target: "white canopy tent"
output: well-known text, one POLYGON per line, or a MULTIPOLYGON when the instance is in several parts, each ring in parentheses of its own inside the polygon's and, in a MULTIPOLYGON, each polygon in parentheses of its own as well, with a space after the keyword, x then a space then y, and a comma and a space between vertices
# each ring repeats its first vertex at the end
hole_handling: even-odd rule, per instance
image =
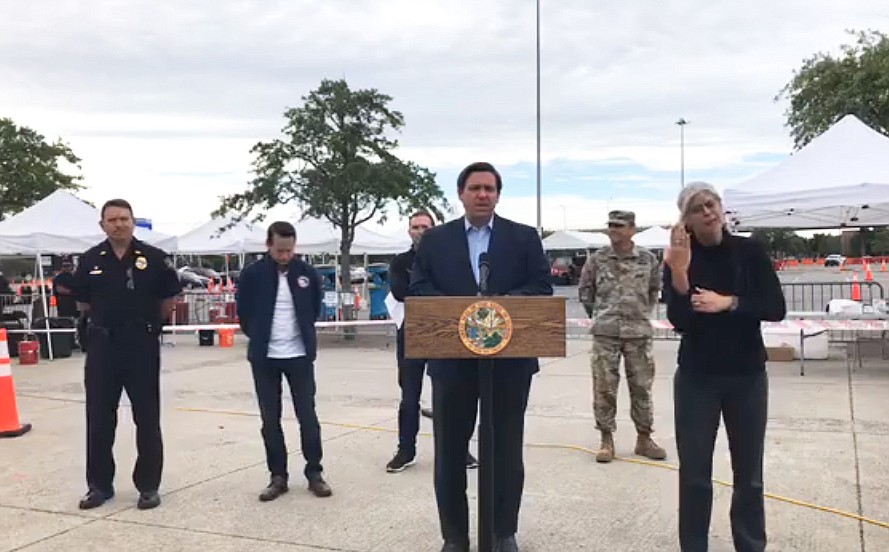
POLYGON ((638 233, 634 238, 634 243, 648 249, 664 249, 668 247, 670 243, 670 230, 658 226, 654 226, 638 233))
POLYGON ((776 166, 757 177, 724 190, 724 206, 729 224, 736 229, 772 227, 807 229, 872 226, 889 224, 889 138, 873 130, 852 115, 847 115, 804 147, 776 166))
MULTIPOLYGON (((225 230, 219 231, 232 219, 215 219, 179 237, 177 253, 182 254, 209 255, 231 253, 239 254, 260 252, 265 250, 267 225, 258 224, 242 221, 225 230)), ((309 219, 294 223, 297 233, 297 251, 302 254, 340 254, 341 231, 326 220, 309 219)), ((394 254, 407 250, 410 246, 409 237, 402 240, 376 233, 359 225, 355 230, 355 235, 350 252, 355 255, 394 254)))
MULTIPOLYGON (((58 190, 32 206, 0 223, 0 255, 77 254, 82 253, 105 239, 106 235, 98 224, 101 218, 100 211, 66 191, 58 190)), ((168 252, 176 250, 178 238, 139 227, 134 231, 137 238, 168 252)))
POLYGON ((210 255, 257 252, 265 250, 265 230, 246 221, 242 221, 224 230, 219 230, 229 223, 231 219, 222 219, 216 218, 178 237, 177 254, 210 255))
MULTIPOLYGON (((340 254, 341 230, 328 221, 316 219, 308 219, 296 223, 298 250, 303 253, 316 254, 340 254)), ((396 254, 406 251, 410 246, 410 241, 407 236, 402 240, 375 232, 360 225, 355 228, 354 238, 350 250, 350 255, 383 255, 396 254)))
POLYGON ((584 250, 604 247, 610 243, 610 240, 606 234, 597 232, 569 231, 557 231, 543 239, 543 245, 545 250, 584 250))

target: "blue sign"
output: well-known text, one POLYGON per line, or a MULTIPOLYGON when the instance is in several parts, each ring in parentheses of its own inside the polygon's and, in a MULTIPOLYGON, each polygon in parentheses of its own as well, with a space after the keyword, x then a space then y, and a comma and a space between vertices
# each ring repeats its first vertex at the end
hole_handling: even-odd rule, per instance
POLYGON ((143 218, 135 218, 135 226, 145 228, 151 231, 152 227, 152 223, 151 219, 143 218))

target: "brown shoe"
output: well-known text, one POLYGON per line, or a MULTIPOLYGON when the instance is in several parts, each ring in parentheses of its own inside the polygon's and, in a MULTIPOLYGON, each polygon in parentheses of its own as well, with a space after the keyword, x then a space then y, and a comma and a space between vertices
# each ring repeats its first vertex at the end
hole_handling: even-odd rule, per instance
POLYGON ((640 433, 637 438, 637 443, 635 449, 635 454, 646 457, 653 460, 664 460, 667 456, 665 449, 656 444, 651 438, 650 434, 640 433))
POLYGON ((608 463, 612 461, 614 457, 614 445, 612 433, 603 431, 602 434, 600 447, 596 454, 596 461, 600 463, 608 463))
POLYGON ((263 502, 271 501, 276 499, 287 492, 288 492, 288 486, 287 479, 282 476, 272 476, 269 485, 259 494, 259 500, 263 502))
POLYGON ((332 490, 330 486, 319 476, 310 480, 309 479, 308 488, 309 490, 318 497, 328 497, 332 495, 332 490))

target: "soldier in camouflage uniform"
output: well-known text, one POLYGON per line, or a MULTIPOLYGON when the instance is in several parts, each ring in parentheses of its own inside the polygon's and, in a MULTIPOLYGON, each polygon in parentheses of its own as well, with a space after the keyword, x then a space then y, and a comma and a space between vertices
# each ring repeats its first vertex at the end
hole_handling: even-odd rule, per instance
POLYGON ((659 264, 655 255, 647 249, 635 245, 632 240, 636 230, 634 212, 613 210, 609 213, 608 230, 612 244, 591 254, 583 268, 579 284, 580 301, 591 311, 593 316, 591 363, 596 424, 602 439, 596 458, 598 462, 610 462, 614 456, 613 434, 616 430, 615 414, 620 374, 619 369, 620 357, 623 356, 631 400, 631 416, 638 434, 635 454, 658 460, 666 459, 666 451, 651 439, 653 420, 651 393, 655 369, 651 352, 652 342, 651 311, 656 306, 660 288, 659 264))

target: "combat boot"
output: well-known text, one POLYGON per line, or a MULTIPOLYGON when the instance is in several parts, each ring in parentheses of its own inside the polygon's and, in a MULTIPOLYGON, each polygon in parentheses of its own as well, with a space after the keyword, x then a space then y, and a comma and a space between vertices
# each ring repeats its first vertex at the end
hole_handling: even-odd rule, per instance
POLYGON ((667 455, 665 449, 656 444, 648 433, 639 433, 635 449, 635 454, 646 457, 653 460, 665 460, 667 455))
POLYGON ((596 461, 600 463, 608 463, 612 461, 614 457, 614 445, 612 433, 603 431, 602 434, 600 447, 596 454, 596 461))

